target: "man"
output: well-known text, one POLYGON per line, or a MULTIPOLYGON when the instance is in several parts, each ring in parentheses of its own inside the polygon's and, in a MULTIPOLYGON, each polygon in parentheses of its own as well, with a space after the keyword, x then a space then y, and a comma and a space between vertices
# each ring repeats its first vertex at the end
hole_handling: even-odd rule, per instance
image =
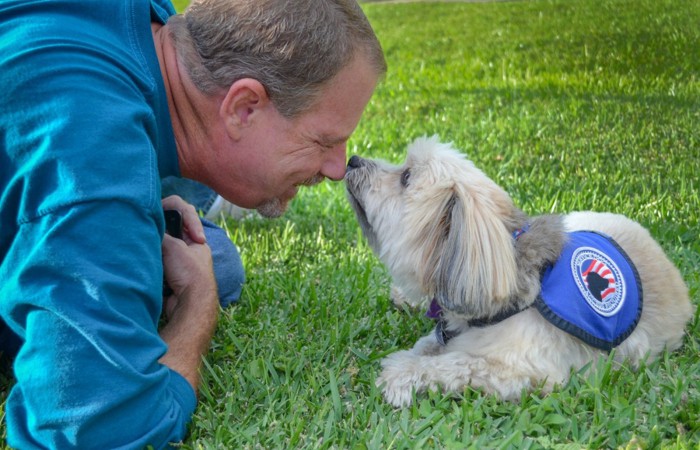
POLYGON ((194 208, 175 195, 161 200, 160 178, 177 175, 205 184, 231 202, 273 218, 282 214, 300 186, 344 178, 346 144, 386 67, 379 43, 355 0, 194 0, 183 16, 176 16, 168 0, 35 1, 7 0, 0 3, 0 236, 0 334, 5 357, 18 348, 13 365, 16 381, 5 404, 8 444, 18 448, 127 448, 160 447, 182 439, 196 402, 201 356, 207 351, 219 312, 217 287, 204 229, 194 208), (183 241, 164 235, 163 208, 182 211, 185 231, 183 241), (163 274, 174 294, 162 298, 163 274), (165 324, 158 330, 162 311, 165 324))

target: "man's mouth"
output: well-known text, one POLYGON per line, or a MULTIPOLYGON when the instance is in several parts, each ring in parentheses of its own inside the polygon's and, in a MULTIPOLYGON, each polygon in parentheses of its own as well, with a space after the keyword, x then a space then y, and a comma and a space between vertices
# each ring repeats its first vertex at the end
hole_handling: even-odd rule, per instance
POLYGON ((295 185, 296 186, 313 186, 320 183, 326 178, 319 174, 317 174, 295 185))

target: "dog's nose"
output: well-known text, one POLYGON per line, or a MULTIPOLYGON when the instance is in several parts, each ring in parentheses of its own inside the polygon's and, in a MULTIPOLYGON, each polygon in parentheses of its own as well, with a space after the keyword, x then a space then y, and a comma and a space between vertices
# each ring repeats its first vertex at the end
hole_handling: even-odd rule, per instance
POLYGON ((350 169, 358 168, 362 166, 364 161, 362 158, 356 155, 353 155, 349 160, 347 164, 347 170, 352 170, 350 169))

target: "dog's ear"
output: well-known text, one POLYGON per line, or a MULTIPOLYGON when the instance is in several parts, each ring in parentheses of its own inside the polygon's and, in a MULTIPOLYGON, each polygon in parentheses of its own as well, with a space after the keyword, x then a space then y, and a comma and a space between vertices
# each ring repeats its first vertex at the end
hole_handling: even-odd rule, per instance
POLYGON ((514 291, 517 281, 517 269, 512 237, 492 203, 485 205, 475 201, 469 193, 455 191, 450 199, 446 202, 442 224, 442 237, 437 239, 432 259, 429 263, 433 267, 431 283, 434 287, 437 300, 445 309, 473 317, 491 316, 514 291))

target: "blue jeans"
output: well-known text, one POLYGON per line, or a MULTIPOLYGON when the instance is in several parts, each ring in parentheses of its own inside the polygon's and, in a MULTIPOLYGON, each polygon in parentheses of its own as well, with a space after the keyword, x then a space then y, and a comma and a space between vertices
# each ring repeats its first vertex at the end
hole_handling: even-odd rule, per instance
POLYGON ((211 248, 214 272, 217 283, 220 305, 224 308, 239 300, 241 293, 242 287, 245 281, 245 273, 240 255, 237 248, 233 243, 224 230, 206 219, 200 218, 202 223, 209 247, 211 248))
POLYGON ((162 197, 164 198, 173 195, 177 195, 187 202, 193 205, 196 209, 204 214, 208 212, 217 197, 216 192, 204 185, 195 181, 184 178, 170 176, 161 180, 162 188, 162 197))

